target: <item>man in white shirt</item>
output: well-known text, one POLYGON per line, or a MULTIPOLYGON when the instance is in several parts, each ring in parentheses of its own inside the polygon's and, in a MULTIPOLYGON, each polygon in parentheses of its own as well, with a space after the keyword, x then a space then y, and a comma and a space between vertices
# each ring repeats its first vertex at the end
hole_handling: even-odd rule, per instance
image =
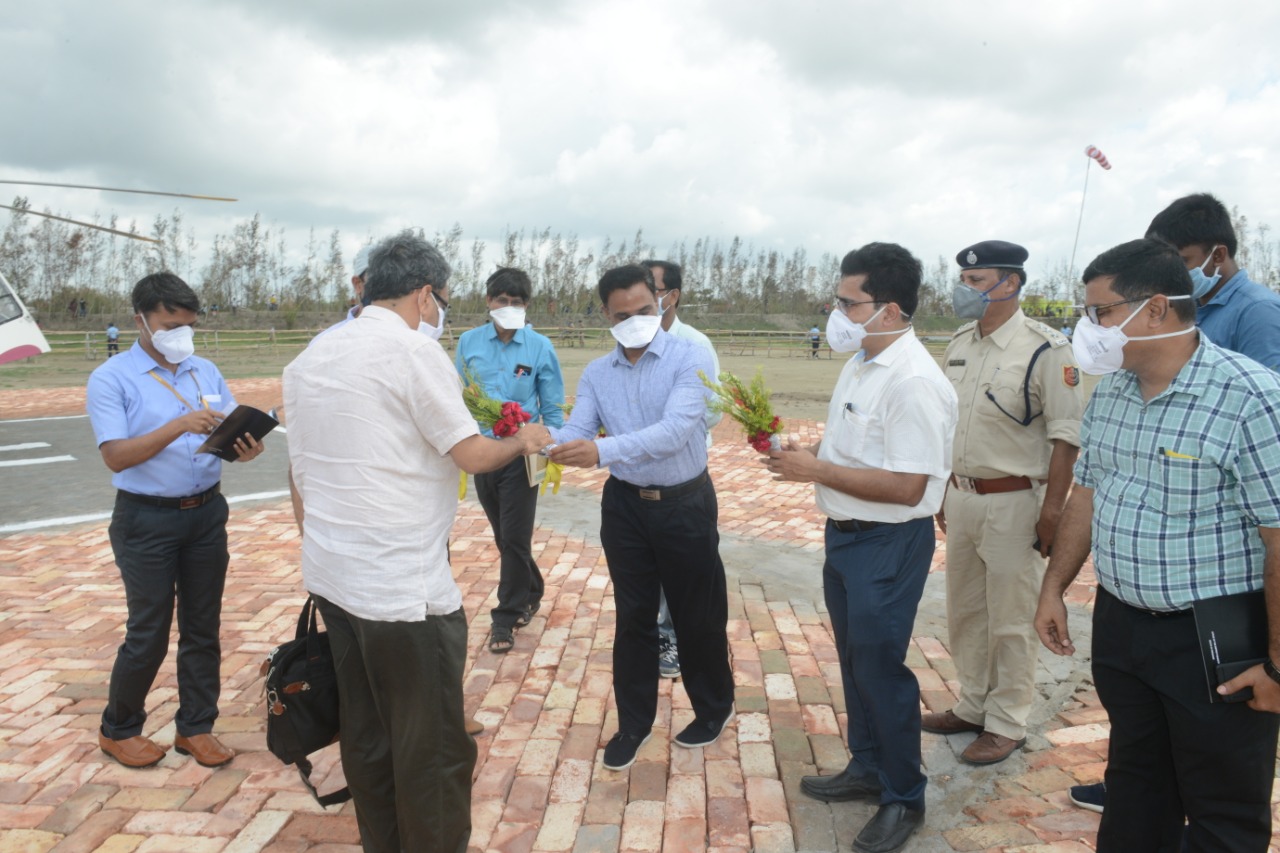
MULTIPOLYGON (((677 313, 682 296, 682 269, 680 265, 669 261, 648 260, 641 263, 653 276, 658 297, 662 328, 673 336, 696 342, 710 353, 713 365, 712 381, 717 381, 720 371, 718 356, 708 336, 678 319, 677 313)), ((677 678, 681 673, 676 633, 664 591, 660 591, 659 612, 659 672, 662 677, 677 678)), ((705 444, 709 450, 713 442, 711 431, 721 421, 722 413, 708 407, 705 417, 707 431, 705 444)))
POLYGON ((933 516, 941 505, 952 460, 952 439, 958 416, 955 390, 912 329, 909 316, 916 309, 922 274, 920 262, 899 245, 871 242, 842 260, 841 277, 827 328, 827 341, 835 352, 858 352, 843 368, 830 404, 825 433, 819 444, 805 449, 792 441, 786 450, 769 453, 768 467, 780 480, 815 483, 816 504, 826 515, 826 560, 823 571, 824 593, 835 637, 849 718, 850 765, 838 775, 802 777, 801 788, 807 795, 828 802, 867 798, 880 801, 880 808, 852 845, 862 853, 885 853, 899 849, 924 821, 926 778, 921 771, 919 684, 904 662, 917 609, 934 551, 933 516))
POLYGON ((546 428, 530 424, 515 437, 499 440, 482 437, 463 403, 458 376, 437 339, 444 326, 450 266, 430 244, 408 231, 380 243, 370 255, 366 287, 371 304, 355 319, 313 343, 284 372, 293 500, 303 532, 302 561, 304 584, 319 604, 334 653, 342 715, 341 755, 365 852, 398 853, 402 850, 465 851, 470 835, 470 793, 476 746, 464 729, 462 682, 467 632, 461 597, 449 567, 447 538, 456 512, 459 468, 471 474, 494 470, 549 443, 546 428))

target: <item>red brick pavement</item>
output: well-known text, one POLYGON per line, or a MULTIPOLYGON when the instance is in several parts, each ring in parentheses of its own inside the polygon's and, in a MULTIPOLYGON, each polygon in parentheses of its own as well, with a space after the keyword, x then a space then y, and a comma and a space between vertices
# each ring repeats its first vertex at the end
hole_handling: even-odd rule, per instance
MULTIPOLYGON (((628 772, 608 772, 599 764, 603 745, 616 728, 610 666, 614 608, 600 545, 541 526, 535 533, 534 552, 548 579, 545 606, 506 656, 486 651, 487 612, 496 591, 496 554, 483 514, 469 501, 460 508, 452 539, 453 560, 471 624, 465 691, 469 708, 482 723, 473 800, 473 849, 507 851, 777 851, 845 849, 870 810, 863 804, 822 805, 798 795, 798 775, 843 768, 846 719, 829 623, 820 603, 769 600, 761 586, 743 581, 730 590, 730 636, 739 716, 716 745, 694 751, 670 748, 670 734, 692 718, 681 683, 663 680, 655 734, 628 772)), ((290 635, 303 596, 298 576, 298 537, 286 504, 274 503, 231 512, 232 561, 223 614, 223 695, 217 733, 240 753, 229 767, 210 771, 172 752, 155 769, 127 770, 97 750, 94 734, 123 620, 124 604, 103 525, 0 538, 0 591, 7 603, 0 617, 0 851, 132 851, 334 853, 359 849, 352 804, 326 811, 315 805, 296 776, 265 751, 259 663, 265 652, 290 635)), ((1092 690, 1071 695, 1025 751, 998 769, 931 771, 931 788, 944 794, 909 849, 935 851, 1091 851, 1098 817, 1070 806, 1065 788, 1101 778, 1108 726, 1092 690)), ((723 533, 756 539, 762 547, 822 548, 809 489, 770 483, 728 424, 711 458, 720 497, 723 533)), ((956 687, 948 649, 937 637, 917 636, 908 655, 930 709, 951 707, 956 687)), ((171 652, 153 691, 147 732, 163 744, 172 743, 176 693, 171 652)), ((84 399, 72 389, 39 394, 46 406, 27 406, 26 415, 80 412, 84 399)), ((231 383, 240 398, 268 407, 279 399, 274 379, 231 383)), ((333 747, 316 760, 323 788, 341 783, 333 747)), ((603 473, 569 472, 566 489, 599 489, 603 473)), ((1070 595, 1083 603, 1091 597, 1088 570, 1070 595)), ((0 392, 0 411, 13 418, 11 392, 0 392)), ((926 763, 943 741, 926 733, 926 763)))

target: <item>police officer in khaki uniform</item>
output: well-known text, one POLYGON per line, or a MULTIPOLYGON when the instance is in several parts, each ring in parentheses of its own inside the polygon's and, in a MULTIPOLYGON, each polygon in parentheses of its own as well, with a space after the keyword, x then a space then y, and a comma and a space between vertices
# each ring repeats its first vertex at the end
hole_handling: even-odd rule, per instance
POLYGON ((954 440, 953 472, 938 524, 946 536, 947 609, 951 651, 960 683, 960 700, 954 709, 923 716, 922 729, 937 733, 977 732, 980 736, 965 749, 961 758, 974 765, 1000 762, 1025 743, 1026 723, 1032 704, 1038 643, 1033 623, 1045 563, 1072 480, 1085 400, 1069 340, 1061 333, 1024 315, 1019 305, 1028 250, 1006 241, 984 241, 959 251, 960 281, 952 294, 956 315, 977 321, 961 326, 946 350, 943 366, 959 397, 960 416, 954 440))

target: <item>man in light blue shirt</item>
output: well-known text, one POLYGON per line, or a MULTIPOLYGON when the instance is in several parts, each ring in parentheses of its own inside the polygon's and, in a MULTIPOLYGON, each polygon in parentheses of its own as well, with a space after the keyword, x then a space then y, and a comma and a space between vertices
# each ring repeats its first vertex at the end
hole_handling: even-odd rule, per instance
MULTIPOLYGON (((523 270, 501 267, 486 281, 486 298, 492 322, 467 331, 459 339, 455 362, 459 374, 482 384, 486 395, 502 402, 514 402, 538 421, 552 428, 563 425, 564 387, 557 355, 553 343, 526 323, 525 314, 532 295, 531 280, 523 270)), ((527 625, 540 608, 545 582, 532 554, 532 536, 539 489, 528 481, 524 457, 518 457, 501 469, 474 476, 476 493, 490 523, 500 555, 500 574, 496 605, 491 611, 492 624, 489 649, 502 654, 514 647, 514 629, 527 625)))
POLYGON ((713 372, 712 358, 704 347, 662 331, 654 278, 643 266, 625 266, 606 271, 597 289, 618 348, 588 365, 582 374, 570 422, 551 433, 558 445, 549 452, 554 462, 579 467, 610 467, 602 498, 601 539, 614 589, 617 616, 613 660, 619 731, 604 749, 603 766, 617 771, 632 765, 641 746, 649 739, 656 716, 659 673, 657 615, 660 590, 665 590, 682 654, 682 675, 696 718, 674 738, 677 746, 693 748, 715 743, 733 715, 733 679, 728 660, 726 580, 719 552, 715 490, 707 474, 706 413, 708 393, 697 374, 713 372))
MULTIPOLYGON (((115 659, 99 734, 100 749, 128 767, 146 767, 161 761, 166 751, 141 733, 147 717, 145 700, 167 652, 176 600, 178 623, 176 749, 208 767, 226 764, 235 754, 212 735, 220 689, 220 609, 229 557, 226 528, 228 507, 219 490, 221 459, 198 449, 236 403, 215 364, 194 355, 193 330, 199 308, 199 299, 186 283, 171 273, 159 273, 142 278, 131 293, 139 336, 129 351, 100 365, 88 379, 87 408, 100 451, 118 493, 108 534, 125 589, 128 614, 124 640, 115 659)), ((263 448, 248 433, 234 444, 241 462, 256 457, 263 448)))
MULTIPOLYGON (((712 381, 718 381, 720 366, 714 347, 707 336, 678 318, 677 313, 683 294, 681 265, 668 261, 647 260, 640 264, 650 271, 654 279, 662 322, 662 329, 673 336, 689 340, 702 346, 710 353, 714 370, 708 374, 712 381)), ((664 592, 660 595, 659 614, 659 672, 662 677, 675 678, 681 675, 677 638, 664 592)), ((707 407, 705 419, 707 431, 706 442, 708 450, 712 445, 711 431, 720 421, 723 415, 712 407, 707 407)))
POLYGON ((1236 263, 1237 239, 1228 211, 1218 199, 1208 194, 1196 194, 1177 199, 1151 221, 1146 236, 1170 242, 1178 251, 1193 278, 1193 295, 1197 301, 1196 323, 1215 344, 1244 355, 1274 371, 1280 371, 1280 296, 1268 288, 1252 281, 1236 263))

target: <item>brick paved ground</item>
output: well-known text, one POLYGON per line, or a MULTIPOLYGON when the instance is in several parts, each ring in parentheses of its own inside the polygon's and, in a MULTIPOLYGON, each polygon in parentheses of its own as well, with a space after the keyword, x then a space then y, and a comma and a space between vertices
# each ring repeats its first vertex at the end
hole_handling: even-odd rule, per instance
MULTIPOLYGON (((845 716, 835 654, 817 583, 821 543, 809 489, 768 482, 727 424, 710 462, 719 490, 725 551, 738 556, 730 564, 730 634, 739 716, 716 745, 698 750, 671 749, 669 736, 692 717, 682 684, 664 680, 655 734, 628 772, 608 772, 599 765, 603 745, 616 729, 610 667, 614 610, 593 513, 603 474, 572 472, 561 494, 543 498, 534 551, 549 581, 543 608, 505 657, 486 651, 487 613, 496 591, 495 550, 479 507, 464 501, 453 532, 452 555, 470 621, 467 707, 483 723, 473 800, 473 849, 507 851, 845 851, 873 809, 867 804, 822 805, 798 794, 798 776, 843 768, 845 716)), ((359 850, 352 805, 324 812, 307 795, 294 773, 265 752, 259 663, 266 651, 291 634, 299 605, 298 538, 286 503, 271 503, 231 512, 232 565, 223 613, 223 696, 217 733, 241 753, 226 769, 208 770, 173 752, 151 770, 126 770, 99 753, 94 736, 125 607, 103 525, 0 538, 0 834, 0 851, 135 851, 325 853, 359 850)), ((1040 679, 1043 694, 1027 749, 994 768, 969 768, 956 760, 971 736, 923 736, 929 782, 929 820, 909 851, 1092 851, 1097 815, 1074 808, 1065 796, 1068 786, 1101 778, 1108 727, 1082 665, 1059 662, 1040 679)), ((944 710, 954 702, 954 671, 936 615, 943 561, 940 547, 910 658, 929 709, 944 710)), ((171 744, 176 701, 172 652, 153 691, 147 734, 171 744)), ((83 402, 74 390, 45 393, 19 413, 1 392, 0 409, 8 417, 77 413, 83 402)), ((235 384, 238 396, 264 406, 278 399, 278 385, 252 380, 235 384)), ((323 788, 341 782, 332 748, 316 761, 323 788)), ((1070 594, 1075 605, 1090 604, 1089 570, 1070 594)))

